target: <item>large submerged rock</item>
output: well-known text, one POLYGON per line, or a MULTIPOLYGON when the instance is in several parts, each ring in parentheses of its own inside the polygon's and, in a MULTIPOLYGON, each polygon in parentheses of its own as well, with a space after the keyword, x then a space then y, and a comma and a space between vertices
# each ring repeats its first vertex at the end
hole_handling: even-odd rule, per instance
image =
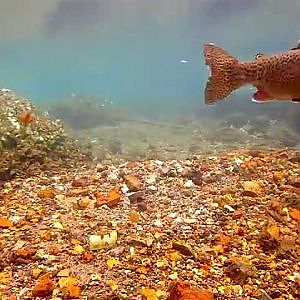
POLYGON ((46 114, 38 117, 37 109, 29 100, 21 97, 6 89, 2 89, 0 92, 0 129, 1 147, 4 148, 8 147, 11 148, 10 141, 15 140, 15 145, 20 144, 32 143, 44 145, 46 148, 56 143, 63 142, 66 137, 60 120, 51 120, 46 114), (24 113, 31 113, 35 115, 33 121, 25 125, 21 122, 20 117, 24 113))
POLYGON ((65 132, 62 124, 60 120, 53 120, 45 113, 39 113, 37 108, 28 100, 6 89, 0 90, 0 182, 7 180, 18 174, 30 174, 38 172, 42 170, 54 170, 58 165, 62 166, 73 165, 87 160, 88 154, 82 151, 73 139, 69 138, 65 132), (25 117, 27 113, 29 118, 25 117))

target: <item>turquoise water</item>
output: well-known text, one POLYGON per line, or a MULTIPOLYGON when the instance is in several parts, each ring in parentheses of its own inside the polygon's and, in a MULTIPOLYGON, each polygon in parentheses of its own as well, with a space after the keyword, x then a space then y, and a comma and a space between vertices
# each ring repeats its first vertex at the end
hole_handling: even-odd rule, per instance
MULTIPOLYGON (((0 86, 12 89, 38 103, 55 101, 69 97, 71 93, 111 98, 118 102, 146 104, 152 103, 165 105, 167 109, 178 105, 203 105, 203 89, 208 75, 202 57, 202 43, 213 42, 222 46, 233 54, 243 59, 249 59, 257 52, 284 50, 294 45, 300 35, 299 21, 300 7, 299 1, 293 0, 231 0, 104 0, 28 0, 26 1, 10 0, 0 2, 0 86)), ((249 90, 239 92, 250 95, 249 90)))

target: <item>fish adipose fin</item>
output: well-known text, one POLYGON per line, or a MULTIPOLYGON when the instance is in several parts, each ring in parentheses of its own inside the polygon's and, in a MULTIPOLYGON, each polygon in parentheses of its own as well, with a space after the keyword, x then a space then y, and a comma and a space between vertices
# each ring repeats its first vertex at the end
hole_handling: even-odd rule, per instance
POLYGON ((212 104, 218 100, 223 99, 236 89, 242 86, 244 79, 243 73, 241 68, 237 59, 227 53, 226 51, 219 47, 212 44, 204 44, 204 52, 203 50, 206 65, 209 67, 211 73, 205 88, 205 104, 212 104))

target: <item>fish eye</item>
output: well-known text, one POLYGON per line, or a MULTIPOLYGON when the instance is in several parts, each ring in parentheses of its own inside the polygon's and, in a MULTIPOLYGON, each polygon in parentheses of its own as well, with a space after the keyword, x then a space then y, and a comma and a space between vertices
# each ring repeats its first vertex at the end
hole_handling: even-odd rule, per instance
POLYGON ((263 54, 262 53, 258 53, 255 55, 255 59, 257 59, 263 56, 263 54))

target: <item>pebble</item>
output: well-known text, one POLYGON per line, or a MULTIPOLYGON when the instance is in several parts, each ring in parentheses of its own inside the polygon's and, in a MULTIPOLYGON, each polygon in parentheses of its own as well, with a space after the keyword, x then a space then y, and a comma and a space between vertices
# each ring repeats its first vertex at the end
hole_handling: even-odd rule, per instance
POLYGON ((157 220, 153 222, 153 225, 158 227, 162 227, 162 224, 160 220, 157 220))
POLYGON ((173 212, 168 215, 170 218, 176 218, 178 214, 179 213, 173 212))
POLYGON ((148 190, 153 191, 157 191, 157 187, 153 185, 149 186, 148 185, 148 190))
POLYGON ((79 199, 77 203, 78 204, 78 208, 83 209, 87 208, 92 202, 90 201, 92 200, 87 197, 82 198, 84 199, 79 199))
POLYGON ((165 166, 161 168, 161 173, 164 175, 168 174, 170 170, 171 169, 165 166))
POLYGON ((184 231, 190 231, 192 228, 190 226, 184 225, 186 226, 183 226, 180 228, 184 231))
POLYGON ((66 196, 64 195, 58 194, 60 195, 56 195, 55 198, 60 202, 64 201, 66 198, 66 196))
POLYGON ((137 202, 137 207, 138 211, 146 211, 148 209, 146 203, 144 202, 139 202, 138 204, 137 202))
POLYGON ((121 190, 123 194, 126 194, 129 190, 128 186, 125 184, 124 183, 121 187, 121 190))
POLYGON ((189 180, 185 182, 184 187, 191 188, 195 185, 194 184, 192 180, 189 180))
POLYGON ((150 185, 154 185, 156 182, 156 175, 154 174, 149 175, 146 179, 146 183, 150 185))
POLYGON ((131 204, 135 204, 143 201, 144 199, 144 193, 141 191, 137 192, 134 192, 127 194, 129 200, 131 204))
POLYGON ((142 185, 140 181, 135 175, 131 175, 129 174, 124 176, 124 180, 129 190, 133 192, 141 189, 142 185))
POLYGON ((192 224, 197 222, 197 219, 193 218, 186 218, 185 217, 184 222, 188 224, 192 224))
POLYGON ((224 204, 224 208, 228 210, 230 212, 234 212, 235 210, 235 209, 231 207, 232 206, 226 204, 225 206, 224 204))
POLYGON ((184 168, 180 167, 178 169, 177 167, 177 172, 180 174, 184 172, 184 168))
POLYGON ((177 217, 174 221, 174 223, 183 223, 184 221, 185 220, 181 217, 177 217))
POLYGON ((111 182, 116 182, 118 179, 118 171, 116 170, 111 171, 107 176, 107 179, 111 182))
POLYGON ((91 250, 98 250, 103 248, 104 247, 104 243, 101 236, 99 235, 92 235, 89 237, 90 249, 91 250))

